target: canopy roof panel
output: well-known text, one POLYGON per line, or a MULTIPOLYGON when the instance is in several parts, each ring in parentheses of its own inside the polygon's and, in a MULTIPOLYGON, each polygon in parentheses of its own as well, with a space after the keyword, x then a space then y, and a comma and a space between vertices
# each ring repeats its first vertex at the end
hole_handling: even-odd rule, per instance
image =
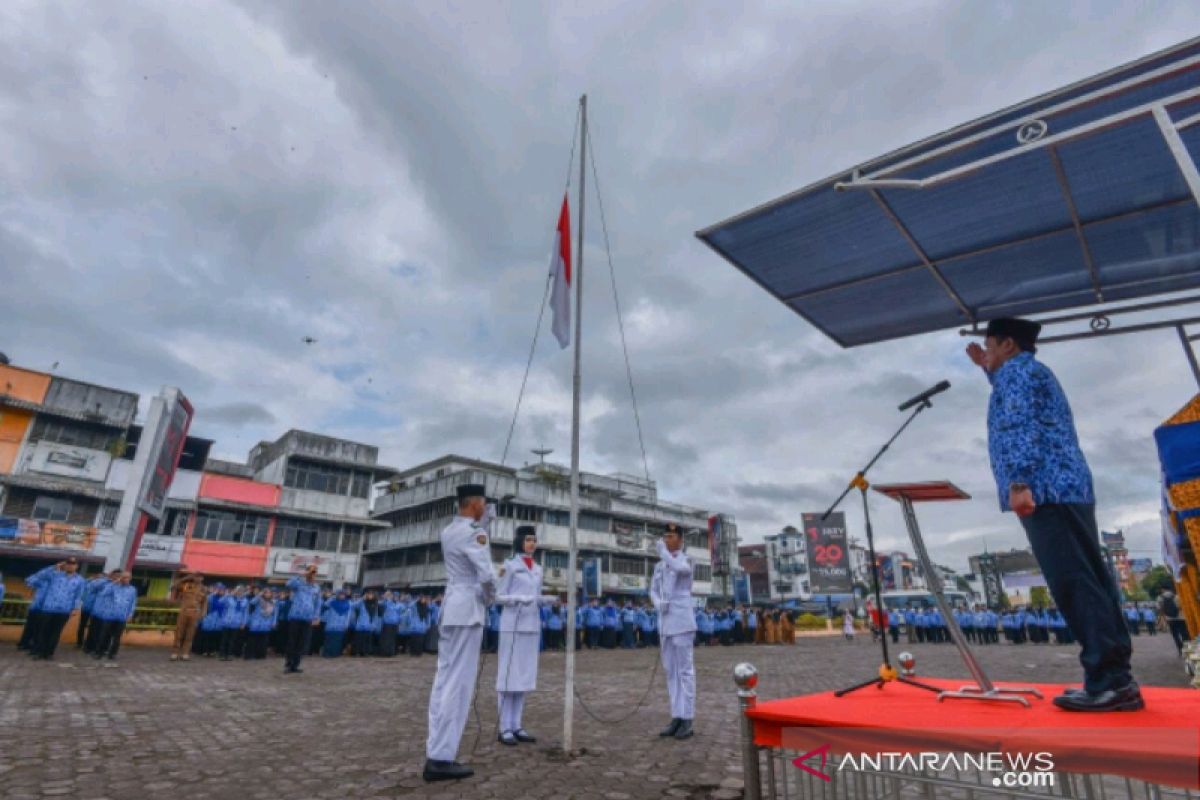
POLYGON ((1009 316, 1033 314, 1200 287, 1200 91, 1200 42, 1199 38, 905 147, 698 232, 697 236, 772 294, 843 346, 861 345, 1009 316))

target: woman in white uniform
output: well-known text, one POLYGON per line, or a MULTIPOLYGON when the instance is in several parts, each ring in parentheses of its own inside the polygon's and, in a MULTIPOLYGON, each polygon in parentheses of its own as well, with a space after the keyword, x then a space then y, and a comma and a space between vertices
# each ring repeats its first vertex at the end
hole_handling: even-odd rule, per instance
POLYGON ((512 746, 522 742, 532 743, 537 740, 525 731, 521 723, 526 693, 536 688, 541 627, 540 605, 552 604, 558 598, 542 595, 543 569, 532 559, 537 545, 535 526, 519 526, 514 537, 514 555, 504 563, 496 600, 502 607, 500 625, 496 685, 499 709, 499 742, 512 746))

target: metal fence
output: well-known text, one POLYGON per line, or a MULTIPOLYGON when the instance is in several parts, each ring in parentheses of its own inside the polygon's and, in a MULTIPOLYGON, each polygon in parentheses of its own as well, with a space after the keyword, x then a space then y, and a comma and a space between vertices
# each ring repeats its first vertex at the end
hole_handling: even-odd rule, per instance
MULTIPOLYGON (((159 605, 162 601, 139 601, 139 605, 136 609, 132 618, 125 628, 129 630, 171 631, 175 629, 179 611, 178 607, 171 605, 159 605)), ((0 605, 0 625, 24 625, 31 600, 26 598, 6 597, 0 605)))

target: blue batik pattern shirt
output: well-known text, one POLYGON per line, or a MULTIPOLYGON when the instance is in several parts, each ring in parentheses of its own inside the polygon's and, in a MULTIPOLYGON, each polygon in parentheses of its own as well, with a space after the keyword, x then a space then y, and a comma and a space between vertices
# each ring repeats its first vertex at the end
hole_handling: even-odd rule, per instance
POLYGON ((286 588, 291 591, 291 604, 289 610, 289 620, 297 620, 312 621, 320 616, 321 608, 320 586, 317 582, 309 583, 301 577, 293 577, 286 583, 286 588))
POLYGON ((1079 445, 1071 410, 1062 388, 1049 368, 1039 362, 1029 353, 1021 353, 1006 362, 989 377, 992 385, 988 416, 989 453, 1002 511, 1010 511, 1009 492, 1012 483, 1023 483, 1029 486, 1036 504, 1095 504, 1092 476, 1079 445))
POLYGON ((127 622, 133 615, 136 606, 138 594, 136 586, 109 582, 100 592, 95 600, 92 613, 94 617, 104 621, 127 622))
POLYGON ((33 574, 26 579, 26 584, 33 588, 42 590, 39 609, 47 613, 68 614, 79 608, 86 579, 77 574, 69 574, 59 570, 53 565, 33 574))

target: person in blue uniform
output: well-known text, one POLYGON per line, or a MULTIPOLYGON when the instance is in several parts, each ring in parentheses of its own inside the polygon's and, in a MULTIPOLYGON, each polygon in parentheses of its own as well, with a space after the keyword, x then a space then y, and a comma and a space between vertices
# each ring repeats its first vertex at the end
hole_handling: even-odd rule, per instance
POLYGON ((294 674, 302 672, 300 665, 304 654, 308 651, 314 621, 319 618, 321 610, 321 588, 316 579, 318 568, 316 564, 310 564, 302 577, 297 576, 289 579, 286 586, 291 595, 288 614, 285 662, 285 674, 294 674))
POLYGON ((757 642, 758 622, 758 615, 755 609, 752 608, 747 611, 746 617, 747 635, 747 642, 753 644, 757 642))
POLYGON ((547 649, 556 650, 563 650, 565 645, 564 634, 566 623, 566 611, 557 600, 549 607, 545 627, 547 638, 547 649))
POLYGON ((426 635, 425 642, 425 653, 437 654, 439 643, 439 628, 443 605, 443 595, 437 595, 429 604, 429 630, 426 635))
POLYGON ((224 584, 216 583, 210 588, 205 615, 198 626, 199 630, 193 644, 193 652, 198 656, 212 657, 219 651, 220 637, 222 626, 221 622, 226 601, 224 584))
POLYGON ((110 574, 110 578, 96 598, 93 607, 93 618, 99 621, 100 626, 92 656, 98 660, 104 657, 111 661, 116 659, 125 627, 134 614, 138 598, 137 588, 131 584, 131 573, 117 570, 110 574))
POLYGON ((601 636, 601 643, 603 648, 608 649, 613 649, 617 647, 618 633, 621 625, 619 613, 614 601, 610 599, 606 603, 603 610, 603 623, 604 625, 601 636))
POLYGON ((404 617, 402 625, 407 635, 407 652, 412 657, 419 657, 423 655, 425 649, 423 645, 432 620, 432 611, 425 597, 421 596, 405 604, 403 613, 404 617))
POLYGON ((586 608, 582 610, 582 618, 584 633, 584 645, 589 649, 599 648, 604 624, 604 612, 600 607, 598 598, 593 597, 586 608))
POLYGON ((26 584, 34 589, 43 588, 44 594, 41 603, 36 639, 30 653, 35 660, 52 660, 64 627, 69 619, 80 608, 85 581, 77 574, 78 562, 73 556, 63 561, 38 571, 26 579, 26 584))
POLYGON ((31 656, 35 654, 35 647, 42 617, 41 609, 45 594, 45 583, 29 587, 33 590, 29 606, 26 611, 26 616, 17 650, 24 651, 31 656))
POLYGON ((367 590, 354 604, 353 637, 351 651, 353 657, 367 657, 373 652, 372 642, 379 610, 378 601, 374 592, 367 590))
POLYGON ((113 570, 107 574, 102 574, 86 581, 82 596, 81 604, 80 617, 76 632, 76 649, 80 649, 89 654, 95 649, 102 623, 98 622, 95 626, 91 625, 93 608, 99 593, 119 576, 121 570, 113 570))
POLYGON ((380 638, 378 654, 382 657, 394 657, 398 651, 401 614, 404 610, 404 606, 392 591, 386 591, 380 599, 380 638))
POLYGON ((353 608, 348 592, 343 590, 338 592, 332 600, 325 604, 321 617, 324 626, 325 634, 321 655, 326 658, 336 658, 342 655, 345 644, 345 635, 350 626, 353 608))
POLYGON ((635 633, 637 621, 637 612, 631 601, 626 601, 620 612, 621 634, 621 647, 624 649, 633 649, 636 645, 635 633))
POLYGON ((244 586, 238 586, 231 595, 226 597, 221 620, 222 628, 220 647, 220 661, 230 661, 238 652, 237 646, 248 615, 248 599, 246 590, 244 586))
POLYGON ((1148 605, 1141 610, 1142 617, 1142 621, 1145 626, 1147 634, 1153 636, 1157 634, 1157 616, 1154 609, 1151 605, 1148 605))
POLYGON ((262 660, 266 658, 269 639, 276 627, 279 603, 275 599, 273 592, 265 588, 248 601, 247 634, 244 655, 245 660, 262 660))
POLYGON ((1062 387, 1051 370, 1035 358, 1040 324, 1022 319, 996 319, 988 322, 984 347, 974 343, 966 349, 969 359, 984 370, 992 387, 987 420, 989 454, 1002 511, 1014 511, 1024 529, 1055 604, 1080 643, 1085 685, 1054 698, 1055 705, 1069 711, 1136 711, 1145 705, 1132 673, 1130 633, 1122 623, 1119 591, 1101 552, 1095 512, 1096 498, 1090 469, 1080 447, 1071 409, 1062 387))
POLYGON ((1129 633, 1133 635, 1140 635, 1140 615, 1136 604, 1129 603, 1125 606, 1124 615, 1129 633))

